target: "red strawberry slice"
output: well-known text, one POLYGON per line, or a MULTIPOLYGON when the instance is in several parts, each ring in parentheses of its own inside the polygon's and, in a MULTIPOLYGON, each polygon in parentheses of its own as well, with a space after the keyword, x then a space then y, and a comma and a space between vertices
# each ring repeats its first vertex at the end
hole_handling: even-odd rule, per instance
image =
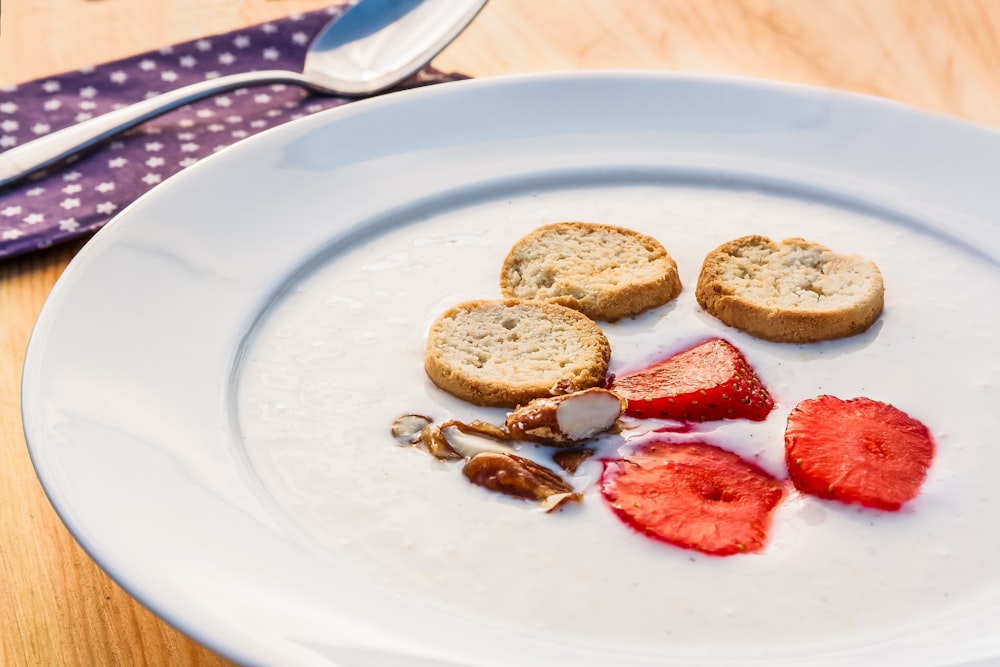
POLYGON ((730 419, 764 420, 775 404, 764 386, 739 350, 723 339, 712 339, 642 370, 611 378, 608 387, 627 400, 626 414, 641 418, 663 418, 681 421, 704 421, 730 419))
POLYGON ((800 402, 789 414, 785 435, 785 457, 792 483, 802 492, 847 503, 857 503, 872 508, 895 511, 918 494, 934 455, 935 447, 931 434, 925 425, 891 405, 863 397, 844 400, 827 395, 800 402))
POLYGON ((719 556, 760 551, 766 543, 772 513, 783 495, 783 484, 755 465, 730 452, 711 444, 700 442, 678 444, 654 440, 622 459, 607 461, 599 484, 604 499, 620 519, 635 530, 657 540, 719 556))

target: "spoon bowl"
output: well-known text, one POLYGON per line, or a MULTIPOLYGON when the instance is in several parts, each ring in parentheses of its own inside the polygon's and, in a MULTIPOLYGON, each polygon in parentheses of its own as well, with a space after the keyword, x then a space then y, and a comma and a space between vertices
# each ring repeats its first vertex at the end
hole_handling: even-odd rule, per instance
POLYGON ((206 80, 159 95, 46 135, 0 154, 0 188, 134 126, 193 101, 238 88, 276 83, 299 85, 320 94, 350 97, 365 97, 380 93, 402 82, 429 62, 459 35, 478 14, 488 0, 362 0, 325 25, 309 44, 302 72, 271 70, 247 72, 206 80))
POLYGON ((316 89, 321 88, 332 94, 354 97, 368 96, 392 87, 416 72, 457 37, 478 13, 487 0, 462 0, 458 2, 446 0, 364 0, 320 31, 307 50, 302 76, 316 89))

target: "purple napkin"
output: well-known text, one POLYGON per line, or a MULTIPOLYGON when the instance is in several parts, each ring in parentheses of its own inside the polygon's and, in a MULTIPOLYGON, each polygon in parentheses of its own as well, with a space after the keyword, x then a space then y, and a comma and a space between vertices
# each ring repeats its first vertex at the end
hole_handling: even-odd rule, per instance
MULTIPOLYGON (((92 233, 133 200, 174 173, 239 140, 294 119, 351 101, 347 99, 311 94, 297 86, 271 85, 236 90, 191 104, 150 121, 83 154, 77 159, 0 189, 0 259, 92 233)), ((301 71, 307 46, 326 21, 346 9, 346 4, 163 48, 129 58, 0 89, 0 151, 149 96, 207 78, 260 69, 285 69, 301 71)), ((463 78, 427 67, 400 87, 410 87, 463 78)))

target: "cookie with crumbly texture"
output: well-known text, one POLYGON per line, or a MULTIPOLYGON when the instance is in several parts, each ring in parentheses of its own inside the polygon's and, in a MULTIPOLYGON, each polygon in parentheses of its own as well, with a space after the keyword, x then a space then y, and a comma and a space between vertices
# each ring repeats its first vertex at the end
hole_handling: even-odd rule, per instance
POLYGON ((696 300, 706 311, 726 324, 763 339, 777 342, 810 343, 847 337, 866 331, 880 316, 884 303, 884 283, 877 265, 856 255, 839 254, 822 245, 794 237, 777 243, 764 236, 750 235, 724 243, 706 255, 696 287, 696 300))
POLYGON ((497 407, 515 407, 536 398, 568 393, 600 385, 604 380, 610 356, 610 346, 603 332, 595 322, 578 311, 553 303, 509 299, 505 300, 477 300, 460 303, 440 315, 430 328, 424 361, 425 371, 434 384, 457 397, 478 405, 497 407))
POLYGON ((665 304, 678 296, 681 286, 676 263, 656 239, 629 229, 590 222, 557 222, 539 228, 517 241, 508 254, 502 266, 500 284, 502 293, 509 298, 545 300, 575 309, 596 320, 613 321, 665 304))

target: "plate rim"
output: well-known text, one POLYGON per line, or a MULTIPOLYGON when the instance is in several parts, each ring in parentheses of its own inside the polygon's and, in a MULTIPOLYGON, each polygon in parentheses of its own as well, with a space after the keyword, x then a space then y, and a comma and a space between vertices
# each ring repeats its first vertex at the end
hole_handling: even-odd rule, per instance
POLYGON ((735 86, 753 91, 838 101, 895 115, 899 114, 963 132, 983 133, 993 141, 1000 137, 996 130, 954 117, 916 109, 892 100, 863 94, 779 81, 722 75, 653 72, 642 70, 597 70, 524 74, 466 80, 436 85, 357 102, 285 124, 230 147, 196 164, 152 190, 124 209, 86 244, 61 275, 42 308, 30 337, 24 363, 21 392, 24 433, 32 463, 48 499, 77 542, 113 579, 134 597, 170 624, 221 654, 245 662, 254 662, 257 655, 227 641, 220 641, 216 634, 162 612, 162 600, 152 599, 141 582, 131 580, 104 565, 111 560, 104 545, 95 544, 70 510, 71 498, 66 497, 59 481, 46 466, 44 454, 45 444, 35 412, 40 390, 36 374, 44 352, 45 335, 59 317, 59 304, 66 299, 74 284, 99 258, 99 250, 113 243, 140 210, 170 196, 175 183, 187 183, 216 169, 232 156, 260 152, 310 128, 324 127, 375 110, 405 106, 415 100, 446 98, 460 93, 452 91, 506 90, 527 84, 533 86, 558 86, 565 82, 575 85, 594 85, 606 80, 628 81, 668 86, 682 82, 724 87, 735 86))

